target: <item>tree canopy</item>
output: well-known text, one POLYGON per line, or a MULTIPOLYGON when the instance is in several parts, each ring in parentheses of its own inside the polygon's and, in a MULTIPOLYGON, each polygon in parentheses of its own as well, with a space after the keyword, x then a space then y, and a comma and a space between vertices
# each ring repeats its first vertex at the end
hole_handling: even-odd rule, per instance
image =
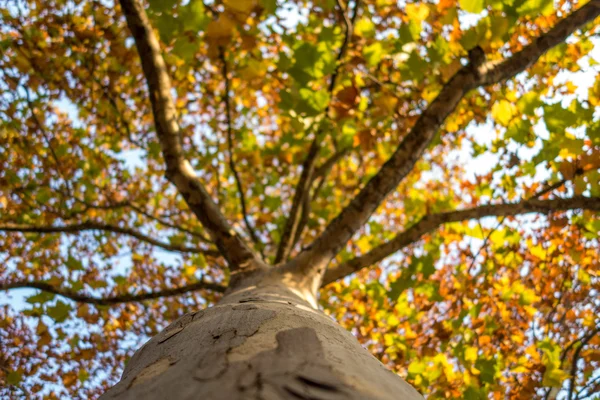
POLYGON ((599 30, 600 0, 441 0, 419 1, 367 0, 284 1, 270 0, 1 0, 0 19, 0 352, 0 395, 56 398, 96 396, 116 381, 133 351, 179 315, 214 304, 232 280, 256 262, 293 267, 300 264, 322 284, 320 305, 388 366, 430 398, 457 399, 551 398, 590 399, 600 388, 600 118, 599 30))

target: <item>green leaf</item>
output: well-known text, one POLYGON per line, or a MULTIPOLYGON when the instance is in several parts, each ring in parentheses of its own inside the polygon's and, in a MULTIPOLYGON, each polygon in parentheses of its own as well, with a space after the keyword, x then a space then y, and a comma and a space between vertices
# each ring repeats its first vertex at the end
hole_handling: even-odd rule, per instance
POLYGON ((78 374, 78 378, 81 383, 82 383, 86 382, 89 378, 89 374, 86 370, 82 369, 81 369, 78 374))
POLYGON ((27 297, 26 301, 31 304, 40 303, 44 303, 53 300, 55 296, 55 294, 49 292, 41 291, 41 292, 33 296, 27 297))
POLYGON ((367 65, 371 67, 377 65, 381 61, 383 54, 383 48, 381 42, 377 42, 365 47, 363 50, 363 55, 366 61, 367 65))
POLYGON ((180 25, 176 18, 170 13, 164 12, 158 15, 154 14, 149 15, 151 16, 154 27, 158 30, 161 40, 166 43, 170 43, 173 39, 179 35, 180 25))
POLYGON ((496 368, 497 364, 495 359, 485 359, 479 358, 475 364, 475 366, 480 372, 479 379, 480 377, 481 382, 486 383, 494 383, 495 381, 496 368))
POLYGON ((473 387, 468 387, 463 394, 463 399, 466 400, 483 400, 487 399, 487 396, 486 396, 480 392, 481 391, 473 387))
POLYGON ((260 3, 265 10, 266 14, 274 14, 277 8, 277 0, 260 0, 260 3))
POLYGON ((330 95, 328 91, 324 89, 317 91, 305 88, 299 89, 299 93, 301 100, 298 105, 296 111, 300 113, 303 113, 309 116, 314 116, 325 110, 329 102, 330 95))
POLYGON ((273 211, 277 209, 281 206, 282 202, 281 198, 279 197, 265 196, 265 201, 264 199, 263 205, 269 209, 271 211, 273 211))
POLYGON ((422 373, 426 371, 427 365, 425 362, 415 360, 410 363, 408 369, 409 374, 414 375, 422 374, 422 373))
POLYGON ((412 278, 412 273, 408 272, 405 278, 404 274, 396 280, 390 284, 390 289, 388 292, 388 298, 393 301, 396 301, 405 290, 409 288, 413 287, 415 282, 413 276, 412 278))
POLYGON ((435 262, 434 258, 431 254, 427 254, 421 257, 413 258, 414 269, 417 271, 420 271, 425 279, 429 278, 432 274, 436 271, 434 263, 435 262))
POLYGON ((71 271, 75 271, 84 270, 84 267, 82 262, 81 261, 74 258, 70 255, 69 255, 65 263, 65 264, 69 269, 71 271))
POLYGON ((521 96, 517 101, 517 107, 520 112, 526 115, 531 116, 535 116, 535 110, 542 106, 543 102, 541 101, 538 93, 534 92, 528 92, 521 96))
POLYGON ((314 79, 319 79, 332 72, 335 66, 335 59, 333 53, 326 43, 321 43, 317 45, 310 43, 304 42, 296 48, 294 52, 294 57, 295 61, 293 66, 288 72, 302 87, 307 86, 310 81, 314 79))
POLYGON ((37 193, 36 195, 36 199, 39 203, 44 204, 52 197, 52 192, 50 188, 46 187, 41 187, 37 193))
POLYGON ((531 121, 527 120, 519 119, 515 119, 510 122, 507 128, 505 137, 512 139, 516 142, 522 144, 527 144, 533 141, 535 137, 533 134, 531 121))
POLYGON ((549 105, 544 107, 544 121, 549 132, 554 133, 563 134, 566 128, 573 126, 577 121, 577 115, 571 111, 562 107, 561 103, 555 103, 557 104, 549 105))
POLYGON ((177 0, 149 0, 149 7, 150 11, 155 12, 162 12, 170 10, 174 7, 177 2, 177 0))
POLYGON ((183 29, 186 31, 198 32, 204 30, 210 21, 210 17, 206 14, 204 5, 202 0, 190 0, 190 2, 182 9, 180 13, 182 20, 183 29))
POLYGON ((71 307, 67 304, 59 300, 54 306, 48 307, 47 311, 47 315, 52 318, 58 323, 63 322, 69 315, 70 310, 71 312, 71 307))
POLYGON ((340 145, 345 148, 352 146, 354 137, 358 130, 357 126, 355 121, 351 120, 348 120, 344 122, 341 130, 341 134, 340 145))
POLYGON ((96 280, 98 281, 94 281, 88 282, 89 286, 95 289, 102 288, 104 288, 108 286, 108 284, 106 281, 96 280))
POLYGON ((419 38, 422 29, 421 24, 414 22, 416 21, 412 21, 408 24, 403 23, 399 29, 400 44, 402 45, 413 42, 419 38))
POLYGON ((462 10, 472 13, 480 13, 485 7, 485 0, 460 0, 459 3, 462 10))
POLYGON ((517 8, 518 15, 527 16, 536 16, 540 15, 547 16, 551 15, 554 11, 554 0, 527 0, 517 8))
POLYGON ((402 75, 402 80, 409 80, 420 81, 423 77, 428 68, 428 62, 422 58, 420 56, 417 51, 412 51, 409 56, 405 63, 400 66, 400 70, 402 75))
POLYGON ((19 372, 15 371, 12 371, 7 374, 6 379, 6 383, 9 385, 18 385, 21 381, 22 380, 22 376, 19 372))
POLYGON ((173 53, 185 61, 189 61, 193 59, 196 53, 199 49, 199 44, 193 38, 191 39, 185 36, 182 36, 177 38, 173 47, 173 53))

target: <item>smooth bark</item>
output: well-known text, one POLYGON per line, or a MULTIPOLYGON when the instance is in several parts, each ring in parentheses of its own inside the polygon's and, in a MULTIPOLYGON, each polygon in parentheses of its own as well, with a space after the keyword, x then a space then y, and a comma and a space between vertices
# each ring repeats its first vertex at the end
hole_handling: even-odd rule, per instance
POLYGON ((129 362, 119 383, 103 395, 100 399, 196 399, 251 400, 300 399, 333 400, 340 399, 404 400, 423 399, 420 395, 397 375, 388 370, 359 343, 354 336, 322 312, 314 309, 306 299, 288 288, 282 276, 267 273, 254 284, 236 289, 227 295, 214 307, 185 315, 139 349, 129 362))

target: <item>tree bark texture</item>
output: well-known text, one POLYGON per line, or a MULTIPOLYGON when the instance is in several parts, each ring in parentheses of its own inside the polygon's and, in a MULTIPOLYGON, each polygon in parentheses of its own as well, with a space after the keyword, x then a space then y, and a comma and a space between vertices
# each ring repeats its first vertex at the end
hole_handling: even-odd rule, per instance
POLYGON ((398 376, 387 369, 360 344, 354 336, 283 283, 267 279, 252 285, 230 291, 216 306, 187 314, 176 321, 138 350, 129 362, 119 383, 103 395, 100 399, 208 399, 212 400, 259 399, 264 400, 287 399, 341 400, 345 399, 402 400, 422 399, 421 395, 398 376))

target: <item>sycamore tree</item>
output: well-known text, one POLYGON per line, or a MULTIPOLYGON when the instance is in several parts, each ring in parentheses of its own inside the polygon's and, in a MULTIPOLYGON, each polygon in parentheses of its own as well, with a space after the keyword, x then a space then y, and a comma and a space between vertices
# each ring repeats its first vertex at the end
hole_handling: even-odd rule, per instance
POLYGON ((600 0, 439 0, 417 1, 371 0, 279 1, 275 0, 2 0, 0 30, 0 290, 0 398, 103 398, 302 399, 416 399, 420 397, 458 399, 592 399, 600 387, 600 213, 600 121, 594 107, 600 106, 600 76, 597 65, 600 0))

